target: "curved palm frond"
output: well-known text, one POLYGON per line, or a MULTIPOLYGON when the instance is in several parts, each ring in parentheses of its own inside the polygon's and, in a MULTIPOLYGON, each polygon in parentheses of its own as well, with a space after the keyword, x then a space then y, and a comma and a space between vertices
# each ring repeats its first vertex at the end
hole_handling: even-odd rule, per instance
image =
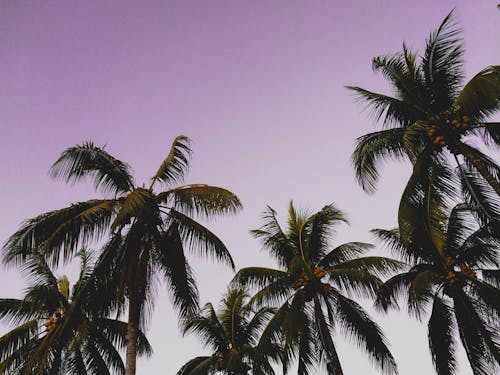
POLYGON ((401 128, 394 128, 392 129, 387 129, 367 134, 357 138, 356 143, 355 150, 352 155, 352 162, 354 166, 356 179, 365 192, 372 193, 375 191, 376 184, 379 178, 378 166, 380 162, 392 159, 401 159, 405 157, 404 148, 404 143, 403 139, 405 130, 401 128))
POLYGON ((89 176, 93 176, 96 189, 100 189, 104 192, 110 192, 116 195, 120 193, 125 193, 134 188, 134 182, 130 170, 130 166, 116 159, 101 148, 96 146, 91 142, 86 142, 81 145, 77 145, 66 149, 52 166, 49 173, 54 177, 64 179, 68 182, 77 182, 83 178, 89 176))
MULTIPOLYGON (((456 99, 454 105, 476 121, 481 121, 486 117, 497 111, 500 107, 500 65, 490 66, 484 69, 477 74, 465 85, 456 99)), ((485 131, 489 132, 488 126, 485 131)), ((493 135, 491 139, 495 139, 493 135)))
POLYGON ((155 183, 159 181, 167 185, 171 185, 175 183, 182 183, 185 175, 189 167, 189 162, 192 152, 190 146, 191 140, 187 137, 182 135, 176 137, 173 142, 169 153, 160 166, 156 173, 151 180, 150 191, 155 183))
POLYGON ((213 186, 202 184, 191 184, 172 189, 158 194, 158 199, 169 204, 178 211, 190 216, 196 216, 207 219, 216 215, 235 214, 242 208, 241 203, 237 197, 232 193, 225 189, 213 186))

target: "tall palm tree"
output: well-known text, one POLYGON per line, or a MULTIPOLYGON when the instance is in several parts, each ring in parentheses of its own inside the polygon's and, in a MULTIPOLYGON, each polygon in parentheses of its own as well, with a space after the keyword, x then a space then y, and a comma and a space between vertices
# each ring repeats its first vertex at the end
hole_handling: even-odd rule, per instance
POLYGON ((298 356, 298 374, 305 375, 317 372, 313 369, 317 363, 325 363, 330 374, 342 375, 343 371, 331 333, 335 326, 351 337, 369 354, 371 359, 384 371, 392 374, 397 373, 396 364, 386 345, 384 337, 378 325, 372 321, 362 307, 344 294, 374 297, 376 290, 382 283, 378 276, 398 270, 402 263, 381 257, 357 257, 372 247, 368 244, 356 242, 342 244, 334 248, 330 247, 330 238, 334 225, 346 221, 345 215, 331 204, 312 215, 298 212, 290 203, 287 231, 283 231, 277 220, 276 212, 269 207, 264 215, 264 224, 260 229, 252 231, 254 236, 261 239, 264 246, 279 264, 279 269, 256 267, 244 268, 235 275, 234 284, 259 288, 252 300, 254 304, 281 305, 270 324, 282 330, 284 337, 285 353, 283 357, 283 372, 287 373, 289 361, 298 356))
POLYGON ((431 313, 428 323, 429 346, 435 368, 439 375, 452 375, 456 373, 457 361, 455 355, 457 344, 455 337, 457 330, 474 375, 483 375, 499 373, 500 355, 498 324, 500 317, 500 278, 498 250, 500 246, 500 239, 494 233, 491 226, 476 223, 470 207, 465 204, 458 204, 450 211, 431 198, 431 205, 421 205, 425 200, 414 203, 412 208, 409 207, 402 221, 405 226, 405 230, 374 230, 375 234, 380 238, 401 258, 410 264, 410 270, 391 277, 379 290, 376 304, 386 311, 392 307, 398 307, 398 300, 403 300, 410 313, 421 319, 430 307, 431 313))
MULTIPOLYGON (((0 299, 0 318, 17 326, 0 338, 0 373, 25 375, 32 374, 75 374, 79 375, 96 374, 124 374, 125 368, 118 350, 125 348, 127 324, 122 321, 96 316, 88 308, 92 306, 87 289, 92 270, 88 262, 87 253, 83 252, 79 254, 82 260, 82 265, 79 279, 71 290, 67 276, 57 279, 43 258, 36 255, 27 260, 25 267, 31 282, 22 300, 14 299, 0 299)), ((151 349, 149 343, 143 334, 139 333, 137 341, 140 354, 151 354, 151 349)))
POLYGON ((255 309, 248 302, 250 297, 243 289, 229 289, 217 313, 211 303, 206 304, 201 313, 188 318, 184 323, 184 333, 195 333, 213 353, 208 356, 201 356, 191 359, 179 370, 178 375, 206 375, 218 373, 230 375, 274 375, 274 371, 271 365, 272 359, 276 360, 280 353, 280 346, 275 342, 260 339, 261 334, 265 331, 265 327, 274 313, 274 309, 267 307, 255 309))
POLYGON ((100 300, 103 314, 116 307, 120 313, 126 299, 128 302, 128 321, 126 363, 126 375, 134 375, 136 371, 137 338, 139 326, 143 328, 152 303, 153 277, 159 272, 168 283, 174 306, 178 308, 182 317, 188 316, 198 310, 198 294, 194 278, 185 256, 184 246, 235 267, 230 253, 219 238, 195 219, 199 217, 205 218, 239 211, 241 204, 237 197, 226 189, 200 184, 184 185, 180 186, 188 169, 191 152, 189 139, 182 135, 175 139, 167 156, 146 187, 135 185, 129 166, 90 142, 66 149, 51 168, 52 176, 64 178, 68 182, 76 182, 87 176, 94 177, 96 188, 106 194, 105 198, 91 200, 74 204, 69 207, 43 214, 27 221, 6 243, 4 250, 4 263, 22 263, 31 252, 37 251, 54 264, 58 263, 61 256, 66 261, 80 245, 109 234, 109 239, 99 258, 95 273, 101 289, 100 300))
MULTIPOLYGON (((489 157, 469 141, 472 136, 489 145, 500 146, 500 123, 486 123, 487 117, 500 109, 500 65, 490 66, 482 70, 463 86, 463 50, 458 30, 454 22, 452 10, 438 28, 429 36, 423 57, 420 59, 403 44, 403 52, 393 55, 373 58, 373 67, 375 71, 380 71, 389 82, 395 91, 394 96, 377 93, 355 86, 347 86, 364 102, 372 109, 376 121, 381 120, 385 129, 364 135, 357 139, 356 148, 352 156, 356 177, 365 191, 373 192, 379 176, 378 164, 389 158, 407 158, 414 164, 424 158, 422 154, 439 162, 449 153, 461 169, 460 157, 469 168, 481 175, 496 193, 500 197, 500 167, 489 157)), ((469 180, 467 174, 461 171, 462 178, 467 178, 467 188, 474 194, 474 180, 469 180)))

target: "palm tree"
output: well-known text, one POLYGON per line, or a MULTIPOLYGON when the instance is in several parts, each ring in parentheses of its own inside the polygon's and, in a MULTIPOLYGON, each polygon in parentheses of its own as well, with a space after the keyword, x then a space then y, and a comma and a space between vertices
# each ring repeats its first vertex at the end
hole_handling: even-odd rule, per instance
POLYGON ((110 238, 103 250, 96 266, 95 274, 100 286, 100 303, 103 314, 115 308, 122 313, 125 299, 128 300, 128 320, 126 362, 126 375, 136 375, 137 336, 139 327, 146 328, 144 324, 152 301, 153 281, 154 275, 161 274, 168 283, 174 306, 178 308, 182 317, 188 316, 198 310, 198 294, 194 278, 185 256, 184 246, 235 267, 230 253, 218 237, 194 219, 236 212, 242 205, 234 194, 222 188, 200 184, 176 186, 183 181, 188 168, 191 152, 189 138, 180 135, 174 141, 168 154, 146 188, 135 184, 128 165, 91 143, 86 143, 66 149, 51 168, 52 176, 64 178, 68 182, 76 182, 87 176, 95 177, 95 188, 109 195, 104 198, 80 202, 63 209, 49 212, 29 220, 5 243, 4 263, 22 263, 31 252, 37 251, 54 264, 58 263, 61 256, 66 261, 80 245, 102 238, 109 232, 110 238), (164 188, 160 192, 154 190, 159 184, 164 188))
MULTIPOLYGON (((76 374, 80 375, 93 374, 123 374, 125 370, 124 364, 118 351, 125 347, 127 324, 121 321, 96 316, 88 309, 91 305, 87 288, 92 270, 88 263, 88 253, 80 252, 82 265, 79 279, 72 289, 66 275, 58 280, 42 257, 34 255, 27 260, 25 267, 31 280, 31 284, 26 291, 23 299, 0 299, 0 319, 8 321, 17 326, 0 338, 0 368, 2 373, 25 375, 30 374, 76 374)), ((143 334, 139 333, 137 342, 140 354, 151 354, 151 349, 149 343, 143 334)))
POLYGON ((431 205, 424 205, 416 201, 401 222, 405 223, 404 235, 402 230, 374 230, 375 234, 385 242, 401 258, 410 264, 410 269, 391 278, 378 290, 377 305, 385 311, 392 307, 398 307, 398 300, 404 300, 409 312, 421 320, 425 312, 430 308, 431 314, 428 323, 429 346, 435 368, 439 375, 450 375, 455 374, 457 363, 455 353, 457 343, 455 338, 457 330, 474 375, 483 375, 499 373, 500 355, 498 324, 500 317, 500 278, 498 251, 500 240, 494 233, 491 226, 478 224, 474 219, 471 208, 465 204, 458 204, 449 212, 435 201, 431 199, 431 205))
POLYGON ((378 325, 373 322, 361 306, 344 294, 374 297, 376 290, 382 283, 378 276, 397 270, 401 266, 399 262, 380 257, 356 257, 372 247, 368 244, 356 242, 342 244, 332 249, 330 245, 330 236, 335 225, 346 221, 345 215, 331 204, 312 215, 298 212, 291 202, 288 215, 288 228, 286 232, 280 227, 274 210, 269 207, 264 215, 264 224, 260 229, 252 231, 254 236, 261 239, 264 246, 279 264, 279 269, 256 267, 244 268, 237 273, 233 282, 243 286, 257 287, 258 291, 251 301, 256 304, 281 305, 270 324, 282 330, 285 353, 283 357, 283 373, 287 373, 288 363, 298 355, 298 375, 305 375, 316 372, 313 368, 316 363, 325 363, 330 374, 342 375, 343 371, 331 333, 335 325, 357 342, 380 368, 388 373, 397 373, 396 364, 386 345, 384 337, 378 325))
MULTIPOLYGON (((453 20, 453 10, 447 16, 436 31, 431 34, 427 41, 424 56, 420 59, 403 44, 403 52, 394 55, 373 58, 373 67, 375 71, 380 71, 392 86, 395 92, 394 96, 385 95, 354 86, 347 87, 372 109, 376 121, 382 120, 385 129, 364 135, 357 139, 356 148, 352 156, 356 177, 365 191, 374 192, 379 175, 378 166, 380 162, 389 158, 408 158, 414 165, 421 159, 430 158, 439 163, 449 151, 459 168, 461 168, 460 156, 468 167, 482 176, 496 193, 500 197, 500 168, 495 162, 469 141, 469 137, 475 137, 487 144, 500 145, 500 123, 486 123, 487 117, 500 109, 500 65, 490 66, 482 70, 463 86, 463 50, 458 30, 453 20)), ((461 170, 461 177, 467 180, 467 188, 474 194, 474 180, 467 179, 468 175, 461 170)), ((480 197, 474 197, 479 202, 480 197)))
POLYGON ((279 345, 271 341, 259 339, 266 325, 274 313, 274 309, 265 306, 256 310, 248 303, 249 297, 243 289, 230 289, 223 300, 218 314, 211 303, 206 304, 201 313, 188 318, 184 323, 184 333, 195 333, 213 353, 208 356, 200 356, 192 359, 182 366, 177 375, 213 374, 218 373, 230 375, 245 375, 249 374, 260 375, 274 375, 274 371, 271 366, 271 359, 277 359, 280 352, 279 345))

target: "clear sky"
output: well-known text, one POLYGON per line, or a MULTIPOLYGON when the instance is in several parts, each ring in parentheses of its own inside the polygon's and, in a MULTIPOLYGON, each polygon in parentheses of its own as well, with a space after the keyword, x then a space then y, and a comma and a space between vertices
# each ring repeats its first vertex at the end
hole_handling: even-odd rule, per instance
MULTIPOLYGON (((96 196, 88 183, 72 187, 50 179, 46 171, 64 148, 90 139, 133 166, 138 181, 150 179, 167 153, 172 139, 181 133, 193 138, 194 158, 187 182, 219 185, 234 191, 244 203, 244 211, 238 216, 220 219, 210 224, 230 248, 238 267, 270 264, 258 243, 247 232, 260 225, 260 214, 268 203, 284 216, 290 199, 300 206, 318 209, 331 201, 349 213, 351 227, 342 228, 337 241, 372 241, 368 229, 394 227, 401 189, 410 172, 407 163, 388 163, 377 193, 369 197, 355 184, 350 159, 355 137, 375 129, 368 115, 343 86, 357 85, 374 90, 388 91, 383 78, 371 70, 371 57, 400 51, 403 42, 422 52, 425 39, 453 7, 463 31, 468 79, 485 66, 500 63, 500 13, 494 0, 462 1, 433 0, 297 1, 188 1, 10 1, 0 0, 0 241, 4 241, 26 218, 96 196)), ((155 352, 153 359, 139 362, 139 374, 174 374, 183 362, 205 352, 195 338, 180 338, 176 318, 166 297, 164 285, 159 285, 157 302, 149 333, 155 352)), ((403 312, 384 317, 370 310, 388 335, 402 375, 433 374, 424 326, 412 322, 403 312)), ((219 300, 233 274, 227 268, 192 257, 203 302, 219 300)), ((364 354, 336 334, 345 374, 376 374, 364 354)), ((0 272, 0 297, 18 296, 25 284, 17 269, 0 272)), ((472 371, 464 364, 458 374, 469 375, 472 371)))

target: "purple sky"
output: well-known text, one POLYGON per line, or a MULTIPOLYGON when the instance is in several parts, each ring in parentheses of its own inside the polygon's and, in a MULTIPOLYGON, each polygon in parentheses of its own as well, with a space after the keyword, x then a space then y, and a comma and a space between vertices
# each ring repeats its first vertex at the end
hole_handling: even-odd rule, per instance
MULTIPOLYGON (((133 166, 137 181, 145 181, 153 175, 175 136, 183 133, 193 139, 194 156, 188 181, 220 185, 234 191, 243 200, 244 212, 234 217, 220 219, 210 225, 230 248, 238 267, 269 264, 267 258, 247 232, 260 225, 260 213, 268 203, 284 216, 289 200, 315 210, 332 201, 349 213, 352 226, 341 229, 337 241, 373 241, 367 231, 375 227, 389 228, 395 225, 398 200, 409 172, 408 165, 393 163, 386 167, 377 194, 368 197, 355 183, 350 162, 355 137, 375 129, 367 114, 343 86, 350 84, 387 92, 384 78, 371 71, 371 57, 399 51, 403 41, 422 52, 425 39, 453 7, 464 33, 467 78, 483 68, 500 61, 499 25, 500 15, 494 0, 472 1, 427 0, 423 1, 373 0, 347 2, 321 1, 119 1, 0 1, 0 208, 0 239, 2 243, 26 218, 95 196, 89 184, 70 187, 48 178, 47 169, 65 147, 90 139, 133 166)), ((139 374, 174 374, 184 361, 205 352, 195 338, 180 339, 175 315, 161 285, 149 335, 155 351, 153 359, 139 362, 139 374)), ((390 340, 402 375, 431 374, 432 370, 424 326, 407 319, 405 313, 395 313, 387 317, 374 313, 390 340)), ((203 301, 218 301, 232 275, 226 268, 192 257, 203 301)), ((346 374, 376 374, 364 354, 340 337, 336 337, 346 374)), ((6 270, 0 274, 1 297, 17 296, 25 285, 17 270, 6 270)), ((471 370, 464 364, 458 374, 471 374, 471 370)))

